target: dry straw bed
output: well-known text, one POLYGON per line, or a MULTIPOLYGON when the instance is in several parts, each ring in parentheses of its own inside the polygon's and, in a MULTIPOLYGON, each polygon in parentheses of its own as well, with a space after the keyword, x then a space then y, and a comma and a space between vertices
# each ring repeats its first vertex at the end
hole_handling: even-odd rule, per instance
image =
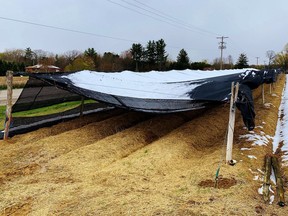
MULTIPOLYGON (((25 85, 28 79, 28 77, 13 77, 13 87, 16 88, 23 88, 25 85)), ((2 89, 6 89, 7 87, 6 80, 6 76, 0 76, 0 88, 2 89)))
MULTIPOLYGON (((238 138, 248 132, 243 127, 241 116, 237 111, 233 156, 238 162, 234 167, 221 163, 220 174, 219 190, 213 187, 215 174, 220 162, 225 158, 225 147, 224 143, 228 120, 229 105, 223 105, 215 108, 193 112, 165 115, 153 115, 134 112, 112 111, 78 119, 22 135, 16 136, 6 142, 1 141, 0 146, 1 161, 0 166, 0 211, 2 215, 258 215, 285 215, 286 209, 278 207, 275 203, 271 205, 265 204, 256 190, 261 186, 261 181, 253 181, 254 175, 263 169, 263 159, 265 154, 272 152, 271 142, 265 146, 252 146, 251 142, 238 138), (251 148, 249 154, 253 154, 258 160, 251 159, 240 148, 251 148)), ((282 76, 273 89, 273 95, 266 93, 266 100, 275 106, 266 107, 262 105, 261 89, 255 90, 256 125, 255 134, 262 133, 273 136, 277 121, 278 109, 285 80, 282 76)), ((270 86, 265 85, 267 93, 270 86)), ((287 167, 283 174, 287 174, 287 167)))

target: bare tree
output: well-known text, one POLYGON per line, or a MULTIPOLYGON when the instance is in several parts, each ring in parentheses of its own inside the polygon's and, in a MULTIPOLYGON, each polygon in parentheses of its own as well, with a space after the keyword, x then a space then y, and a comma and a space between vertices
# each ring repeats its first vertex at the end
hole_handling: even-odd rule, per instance
POLYGON ((52 63, 53 65, 53 60, 52 60, 54 56, 54 54, 50 52, 42 50, 43 49, 36 49, 38 50, 33 50, 34 57, 36 62, 35 63, 40 64, 44 64, 45 65, 50 64, 52 63), (47 59, 49 59, 51 60, 47 61, 47 59))
POLYGON ((285 70, 288 70, 288 52, 284 51, 283 51, 279 53, 278 53, 275 58, 274 61, 274 63, 285 70))
POLYGON ((274 51, 270 50, 269 49, 266 53, 266 55, 268 59, 268 65, 270 68, 270 65, 275 58, 276 55, 274 51))
POLYGON ((82 54, 80 51, 76 50, 70 50, 72 51, 68 51, 64 53, 64 55, 67 59, 70 64, 78 57, 82 54))
POLYGON ((213 67, 216 69, 220 69, 221 59, 222 58, 215 58, 213 61, 213 67))
POLYGON ((286 53, 288 53, 288 43, 284 46, 284 50, 282 50, 286 53))
POLYGON ((19 63, 23 62, 23 61, 25 54, 25 50, 19 49, 10 49, 8 50, 4 50, 6 51, 2 53, 1 58, 2 59, 6 61, 12 62, 16 62, 19 63))
POLYGON ((227 61, 228 59, 228 63, 229 65, 231 70, 233 67, 233 57, 230 55, 229 54, 227 61))

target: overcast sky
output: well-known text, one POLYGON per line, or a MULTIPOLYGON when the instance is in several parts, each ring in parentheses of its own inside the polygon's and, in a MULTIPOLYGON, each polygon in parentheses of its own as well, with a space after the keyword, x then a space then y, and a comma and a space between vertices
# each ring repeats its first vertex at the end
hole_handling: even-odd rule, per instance
POLYGON ((164 39, 167 45, 166 49, 170 59, 175 60, 179 52, 183 48, 187 51, 191 61, 200 61, 206 59, 211 62, 220 55, 217 37, 226 36, 227 47, 224 51, 224 57, 231 55, 236 63, 240 53, 245 53, 249 60, 249 64, 256 64, 256 57, 260 57, 259 64, 267 63, 266 50, 272 50, 279 53, 288 41, 288 0, 169 0, 8 0, 0 0, 0 24, 1 28, 0 39, 0 52, 11 49, 31 47, 32 50, 39 49, 60 54, 70 50, 76 50, 83 51, 88 48, 94 48, 100 55, 107 51, 119 54, 132 47, 132 43, 140 43, 146 47, 146 41, 164 39), (29 24, 26 22, 43 25, 42 26, 29 24), (61 28, 60 29, 50 28, 46 26, 61 28), (65 29, 73 31, 59 30, 65 29))

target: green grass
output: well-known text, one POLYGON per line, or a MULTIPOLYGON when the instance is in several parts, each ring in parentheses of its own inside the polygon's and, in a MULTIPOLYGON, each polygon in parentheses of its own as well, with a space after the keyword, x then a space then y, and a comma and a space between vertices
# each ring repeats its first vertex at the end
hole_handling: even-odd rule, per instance
MULTIPOLYGON (((66 102, 49 106, 41 108, 34 109, 25 111, 17 112, 13 113, 13 117, 29 117, 42 116, 46 115, 53 114, 66 111, 77 107, 80 106, 81 102, 82 101, 74 101, 70 102, 66 102)), ((0 129, 3 129, 4 127, 5 114, 6 110, 6 106, 0 106, 0 129)), ((84 104, 93 103, 96 101, 92 100, 85 100, 84 104)))
POLYGON ((46 107, 39 108, 30 110, 13 113, 13 116, 16 117, 30 117, 41 116, 50 114, 54 114, 59 112, 63 112, 74 108, 80 105, 81 103, 81 101, 74 101, 70 102, 66 102, 59 104, 53 105, 46 107))
POLYGON ((0 106, 0 130, 4 129, 5 116, 6 106, 0 106))

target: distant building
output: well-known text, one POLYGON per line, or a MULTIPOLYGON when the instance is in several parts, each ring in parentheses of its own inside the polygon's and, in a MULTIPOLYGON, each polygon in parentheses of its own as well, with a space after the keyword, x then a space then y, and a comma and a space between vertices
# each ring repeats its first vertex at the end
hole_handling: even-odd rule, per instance
POLYGON ((47 65, 37 64, 38 65, 29 66, 25 68, 25 71, 31 73, 46 72, 60 72, 61 69, 59 67, 51 65, 47 65))

